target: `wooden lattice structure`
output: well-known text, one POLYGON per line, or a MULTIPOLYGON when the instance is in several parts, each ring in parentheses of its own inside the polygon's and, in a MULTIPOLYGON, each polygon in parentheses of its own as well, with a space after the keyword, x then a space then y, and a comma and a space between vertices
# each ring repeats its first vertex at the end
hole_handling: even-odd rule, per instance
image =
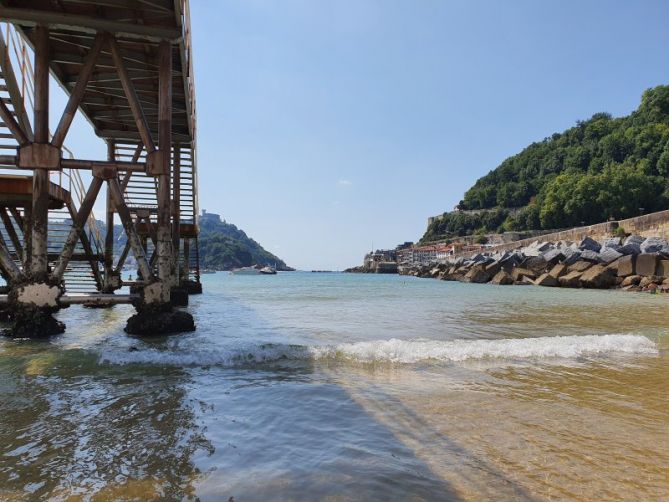
POLYGON ((140 279, 133 283, 135 294, 127 297, 148 304, 169 304, 175 288, 199 289, 199 266, 191 257, 192 242, 197 246, 198 227, 197 218, 196 113, 188 0, 0 0, 0 19, 11 23, 34 58, 20 63, 21 80, 25 82, 26 63, 30 68, 31 106, 26 105, 26 92, 20 92, 5 40, 0 47, 1 91, 7 91, 7 97, 0 97, 1 136, 16 143, 13 149, 0 150, 0 169, 20 170, 26 174, 21 180, 0 177, 0 216, 5 224, 0 245, 0 270, 9 285, 44 284, 43 294, 56 296, 52 303, 86 303, 64 292, 74 258, 88 263, 99 294, 89 294, 90 302, 99 303, 124 284, 119 274, 129 254, 135 258, 140 279), (63 154, 66 137, 77 110, 85 116, 97 136, 107 142, 107 159, 78 159, 63 154), (50 209, 59 206, 68 208, 71 218, 59 254, 50 253, 50 209), (49 129, 49 75, 53 76, 69 96, 53 135, 49 129), (91 172, 92 180, 76 204, 66 187, 58 186, 53 173, 75 173, 80 170, 91 172), (103 186, 106 186, 106 235, 95 237, 91 231, 91 210, 103 186), (123 224, 128 243, 120 256, 113 256, 115 214, 123 224), (21 185, 23 198, 13 198, 9 191, 21 185), (53 195, 60 188, 60 199, 53 195))

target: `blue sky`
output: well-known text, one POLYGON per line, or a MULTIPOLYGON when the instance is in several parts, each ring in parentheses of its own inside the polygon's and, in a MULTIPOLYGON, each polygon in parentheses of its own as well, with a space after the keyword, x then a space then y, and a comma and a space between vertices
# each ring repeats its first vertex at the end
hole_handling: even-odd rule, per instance
POLYGON ((451 209, 474 181, 523 147, 603 110, 621 116, 636 108, 644 88, 669 83, 668 1, 576 1, 390 0, 193 0, 191 4, 198 106, 200 206, 239 226, 269 250, 299 268, 342 268, 359 264, 369 247, 393 247, 401 241, 418 239, 425 230, 427 217, 451 209))

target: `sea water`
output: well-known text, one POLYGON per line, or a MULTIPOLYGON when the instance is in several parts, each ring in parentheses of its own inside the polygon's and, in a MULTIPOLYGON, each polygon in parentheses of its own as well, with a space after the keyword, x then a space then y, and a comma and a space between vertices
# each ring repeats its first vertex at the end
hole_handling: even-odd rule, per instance
POLYGON ((181 500, 451 500, 669 500, 669 296, 600 291, 462 284, 397 276, 297 273, 268 276, 235 276, 224 273, 203 276, 205 295, 189 297, 198 328, 195 333, 143 339, 126 335, 122 329, 133 308, 87 309, 74 306, 57 314, 67 325, 66 334, 46 341, 0 339, 0 500, 181 500))

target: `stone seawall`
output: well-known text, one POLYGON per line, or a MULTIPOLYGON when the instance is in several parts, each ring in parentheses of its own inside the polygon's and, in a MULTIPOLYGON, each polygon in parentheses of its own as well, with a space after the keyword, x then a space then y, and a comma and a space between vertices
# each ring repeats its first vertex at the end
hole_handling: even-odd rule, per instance
POLYGON ((669 241, 669 210, 666 210, 624 220, 617 221, 618 225, 624 229, 626 233, 637 234, 646 237, 650 237, 657 236, 669 241))

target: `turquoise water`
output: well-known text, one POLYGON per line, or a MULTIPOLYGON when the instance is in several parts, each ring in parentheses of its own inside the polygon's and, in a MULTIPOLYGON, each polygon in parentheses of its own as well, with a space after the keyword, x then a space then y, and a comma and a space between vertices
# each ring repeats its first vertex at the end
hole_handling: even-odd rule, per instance
POLYGON ((615 292, 464 284, 394 276, 287 273, 272 277, 220 274, 203 276, 205 295, 191 297, 190 307, 198 326, 196 333, 142 340, 122 333, 132 309, 124 305, 100 311, 73 307, 58 314, 68 326, 66 334, 47 342, 0 340, 0 386, 4 400, 0 418, 0 499, 84 499, 321 500, 484 500, 621 499, 632 493, 635 499, 656 500, 669 497, 669 336, 669 297, 615 292))

